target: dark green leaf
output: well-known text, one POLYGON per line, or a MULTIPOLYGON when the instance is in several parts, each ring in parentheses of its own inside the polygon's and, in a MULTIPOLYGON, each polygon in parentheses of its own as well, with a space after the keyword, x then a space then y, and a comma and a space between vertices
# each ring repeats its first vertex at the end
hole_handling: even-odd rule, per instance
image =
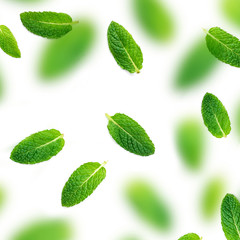
POLYGON ((0 46, 3 51, 7 54, 15 58, 20 58, 21 56, 20 50, 19 50, 16 39, 15 38, 10 30, 10 29, 3 25, 0 25, 0 46))
POLYGON ((155 150, 155 149, 154 145, 149 137, 143 128, 135 121, 131 118, 124 114, 117 113, 112 117, 107 114, 106 115, 109 121, 108 126, 107 126, 110 134, 117 143, 126 150, 132 153, 142 156, 148 156, 154 154, 155 150))
POLYGON ((108 38, 108 45, 111 52, 116 61, 120 67, 130 72, 131 73, 135 73, 135 72, 139 73, 142 68, 143 58, 143 56, 140 48, 135 41, 132 36, 124 27, 117 23, 112 21, 108 28, 107 36, 108 38))
POLYGON ((61 134, 58 130, 52 129, 51 130, 47 130, 41 131, 31 135, 23 140, 17 145, 14 148, 11 153, 10 157, 13 161, 24 164, 33 164, 41 162, 48 160, 59 153, 62 149, 64 145, 65 142, 63 138, 63 134, 61 134))
POLYGON ((76 170, 75 170, 66 183, 63 189, 62 194, 62 206, 66 207, 70 207, 80 203, 93 193, 93 192, 103 180, 106 176, 106 171, 104 167, 106 163, 100 164, 97 162, 89 162, 82 165, 76 170))
POLYGON ((20 14, 20 17, 23 25, 32 33, 46 38, 53 39, 59 38, 66 34, 70 31, 72 30, 72 24, 74 24, 78 22, 73 22, 71 17, 68 15, 64 13, 48 12, 25 12, 20 14))
POLYGON ((217 97, 210 93, 206 93, 203 99, 202 104, 202 109, 201 109, 204 122, 204 123, 208 129, 212 134, 214 136, 218 138, 226 137, 230 132, 231 130, 231 125, 228 114, 225 108, 221 102, 217 97))

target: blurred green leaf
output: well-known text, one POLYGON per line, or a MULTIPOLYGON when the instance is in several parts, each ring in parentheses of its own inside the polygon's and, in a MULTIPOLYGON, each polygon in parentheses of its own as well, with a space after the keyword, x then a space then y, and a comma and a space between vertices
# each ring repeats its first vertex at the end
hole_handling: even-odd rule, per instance
POLYGON ((235 126, 236 132, 240 138, 240 103, 238 103, 235 114, 235 126))
POLYGON ((213 178, 215 179, 211 179, 206 185, 202 193, 201 202, 201 208, 200 208, 204 217, 208 219, 212 219, 219 210, 221 205, 221 201, 224 196, 225 185, 223 180, 220 178, 213 178))
POLYGON ((26 226, 15 235, 12 239, 13 240, 70 240, 71 238, 71 229, 68 222, 58 219, 54 219, 50 220, 45 220, 37 221, 26 226))
POLYGON ((5 193, 4 189, 0 186, 0 212, 3 207, 5 200, 5 193))
POLYGON ((159 41, 168 41, 173 35, 174 29, 172 16, 169 13, 164 4, 161 0, 132 0, 133 10, 139 22, 139 24, 145 31, 150 37, 159 41))
POLYGON ((154 189, 147 183, 141 180, 136 180, 129 183, 126 189, 126 193, 127 199, 133 208, 140 217, 154 227, 160 230, 169 230, 172 226, 172 217, 169 210, 168 206, 162 198, 158 196, 154 189))
POLYGON ((175 84, 177 88, 184 90, 184 89, 188 89, 204 81, 208 75, 212 72, 218 62, 217 59, 212 56, 208 50, 206 46, 204 38, 199 40, 194 43, 194 44, 184 57, 179 67, 175 81, 175 84))
POLYGON ((230 21, 237 26, 240 27, 240 1, 238 0, 222 0, 221 4, 222 10, 224 14, 229 20, 230 21))
POLYGON ((192 119, 187 119, 185 120, 184 120, 178 125, 176 133, 176 144, 180 155, 184 163, 189 169, 196 170, 200 168, 202 166, 204 157, 206 142, 205 136, 203 132, 203 128, 201 123, 196 120, 192 119))
POLYGON ((48 44, 44 50, 42 56, 40 64, 40 73, 45 81, 51 81, 55 80, 60 76, 68 72, 87 56, 87 54, 93 45, 94 40, 95 36, 95 30, 93 25, 89 22, 82 20, 75 26, 74 26, 72 31, 63 37, 59 39, 52 41, 48 42, 48 44))

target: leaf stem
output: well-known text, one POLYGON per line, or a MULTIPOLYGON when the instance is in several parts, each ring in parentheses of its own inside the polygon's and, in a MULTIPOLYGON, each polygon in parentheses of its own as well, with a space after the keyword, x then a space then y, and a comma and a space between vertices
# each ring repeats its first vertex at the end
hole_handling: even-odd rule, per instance
POLYGON ((80 22, 78 21, 73 21, 71 24, 71 25, 78 24, 80 22))
POLYGON ((111 121, 111 118, 106 112, 105 115, 109 121, 110 119, 111 121))
POLYGON ((201 29, 207 34, 208 34, 208 30, 207 30, 203 28, 201 29))

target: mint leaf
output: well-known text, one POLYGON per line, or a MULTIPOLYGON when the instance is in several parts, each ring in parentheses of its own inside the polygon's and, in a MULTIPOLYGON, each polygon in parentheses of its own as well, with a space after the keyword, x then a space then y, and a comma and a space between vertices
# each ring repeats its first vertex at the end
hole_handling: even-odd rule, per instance
POLYGON ((240 27, 240 1, 238 0, 221 0, 221 4, 222 10, 224 14, 228 19, 229 20, 237 26, 240 27))
POLYGON ((218 27, 214 27, 207 31, 205 32, 207 33, 206 40, 207 46, 210 52, 217 58, 221 61, 235 67, 240 67, 240 43, 239 39, 226 32, 220 28, 218 27))
POLYGON ((206 93, 204 97, 202 102, 202 106, 201 110, 204 123, 208 129, 212 134, 214 136, 218 138, 226 137, 230 132, 231 130, 231 125, 228 114, 225 108, 221 102, 217 97, 210 93, 206 93))
POLYGON ((137 44, 130 33, 122 26, 116 22, 112 21, 108 28, 107 35, 109 48, 113 56, 120 67, 130 72, 131 73, 136 73, 134 72, 140 73, 141 68, 142 70, 143 56, 140 48, 137 44))
POLYGON ((78 22, 73 22, 71 17, 68 15, 64 13, 48 12, 44 11, 46 12, 25 12, 20 14, 20 16, 22 23, 28 30, 34 34, 47 38, 52 39, 56 39, 61 37, 66 34, 72 30, 72 24, 74 24, 78 22))
POLYGON ((132 153, 142 156, 148 156, 154 154, 155 150, 155 149, 154 145, 145 131, 138 123, 131 118, 124 114, 117 113, 112 117, 107 114, 106 115, 109 121, 108 126, 107 126, 110 134, 117 143, 126 150, 132 153))
POLYGON ((75 26, 73 30, 65 36, 61 38, 54 41, 49 41, 46 46, 43 50, 40 62, 40 73, 45 81, 52 81, 56 80, 61 76, 68 72, 75 67, 78 63, 83 61, 90 50, 94 43, 95 37, 95 29, 92 23, 83 19, 79 24, 75 26))
POLYGON ((174 26, 172 17, 169 13, 163 2, 158 0, 132 0, 132 7, 139 22, 139 24, 148 35, 154 39, 158 40, 159 41, 166 41, 170 39, 173 35, 174 31, 174 26))
POLYGON ((155 191, 150 185, 142 180, 136 180, 131 182, 127 185, 126 192, 126 196, 128 201, 133 208, 136 212, 142 219, 144 221, 153 227, 159 230, 169 230, 172 225, 172 217, 168 206, 165 202, 155 191))
POLYGON ((238 200, 235 196, 231 194, 227 194, 224 198, 222 202, 221 209, 221 222, 223 230, 227 239, 228 240, 239 240, 240 238, 240 204, 238 200))
POLYGON ((12 240, 69 240, 72 234, 71 233, 71 229, 68 222, 61 219, 49 219, 45 220, 41 220, 35 221, 34 222, 30 224, 25 226, 24 228, 19 230, 11 239, 12 240))
POLYGON ((185 90, 189 89, 203 82, 212 71, 213 71, 217 64, 217 59, 212 56, 209 52, 206 46, 204 39, 200 39, 194 43, 182 60, 175 78, 175 85, 178 89, 185 90))
POLYGON ((204 157, 205 149, 205 143, 206 141, 205 136, 202 130, 202 126, 199 122, 194 119, 188 119, 184 120, 178 125, 176 133, 176 142, 177 148, 184 164, 190 169, 195 170, 199 169, 202 166, 204 157))
POLYGON ((65 142, 63 138, 63 134, 61 134, 58 130, 52 129, 51 130, 47 130, 41 131, 31 135, 23 140, 17 145, 14 148, 11 153, 10 157, 13 161, 24 164, 33 164, 42 162, 48 160, 54 156, 61 151, 63 147, 65 142))
POLYGON ((15 58, 20 58, 21 56, 20 50, 19 50, 16 39, 15 38, 9 28, 3 25, 0 25, 0 46, 3 51, 7 54, 15 58))
POLYGON ((216 177, 207 182, 208 183, 204 187, 201 199, 201 211, 204 217, 208 219, 210 219, 214 217, 220 207, 221 203, 221 200, 224 195, 225 191, 224 192, 225 186, 225 185, 222 179, 220 178, 216 178, 216 177))
POLYGON ((178 240, 200 240, 203 238, 200 238, 197 234, 193 233, 188 233, 190 234, 187 234, 179 238, 178 240))
POLYGON ((106 176, 106 171, 104 167, 106 163, 100 164, 97 162, 89 162, 82 165, 76 170, 74 171, 66 183, 63 189, 62 194, 62 206, 66 207, 70 207, 80 203, 93 193, 93 192, 106 176))

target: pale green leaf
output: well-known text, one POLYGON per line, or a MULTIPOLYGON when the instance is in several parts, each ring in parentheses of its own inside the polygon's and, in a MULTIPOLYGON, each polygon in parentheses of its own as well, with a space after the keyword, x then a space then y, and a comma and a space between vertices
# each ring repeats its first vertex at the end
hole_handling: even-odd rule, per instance
POLYGON ((113 21, 112 21, 108 28, 107 35, 109 48, 113 56, 120 67, 130 72, 131 73, 135 73, 135 72, 139 73, 142 68, 143 58, 142 52, 140 48, 135 41, 132 36, 124 27, 117 23, 113 21))
POLYGON ((19 50, 17 42, 15 38, 9 28, 3 25, 0 25, 0 46, 3 51, 7 54, 15 58, 20 58, 21 56, 20 50, 19 50))
POLYGON ((201 206, 200 208, 202 213, 205 218, 209 219, 213 218, 218 211, 221 205, 221 201, 223 197, 225 192, 224 193, 225 186, 224 181, 220 178, 214 178, 207 182, 207 183, 204 187, 201 198, 201 206))
POLYGON ((31 135, 23 140, 17 145, 14 148, 11 153, 10 157, 13 161, 24 164, 33 164, 41 162, 48 160, 59 153, 62 149, 64 145, 65 142, 63 138, 63 134, 61 134, 58 130, 52 129, 51 130, 47 130, 41 131, 31 135))
POLYGON ((64 13, 48 12, 44 11, 46 12, 25 12, 20 14, 20 17, 23 25, 32 33, 46 38, 53 39, 59 38, 63 36, 72 30, 72 25, 78 22, 73 22, 71 17, 68 15, 64 13))
POLYGON ((132 0, 132 7, 136 17, 137 17, 139 24, 148 35, 154 39, 158 40, 159 41, 165 41, 169 40, 173 36, 174 30, 174 26, 173 19, 168 10, 165 6, 164 1, 160 0, 132 0))
POLYGON ((187 234, 179 238, 178 240, 201 240, 201 239, 197 234, 193 233, 188 233, 190 234, 187 234))
POLYGON ((215 68, 217 64, 217 59, 210 54, 206 46, 204 39, 199 39, 201 40, 196 41, 187 52, 181 62, 178 69, 175 80, 175 85, 178 89, 185 90, 189 89, 205 81, 207 77, 215 68))
POLYGON ((213 55, 221 61, 235 67, 240 67, 240 43, 239 39, 226 32, 220 28, 218 27, 214 27, 207 31, 206 32, 207 34, 206 39, 206 43, 209 50, 213 55))
POLYGON ((82 165, 72 173, 72 174, 66 183, 63 189, 61 201, 62 201, 62 206, 66 207, 70 207, 80 203, 93 193, 93 192, 104 179, 106 176, 106 171, 104 167, 106 163, 100 164, 97 162, 89 162, 82 165))
POLYGON ((202 167, 204 157, 206 144, 205 143, 206 141, 205 136, 202 130, 202 126, 197 120, 193 119, 188 119, 184 120, 178 125, 176 133, 176 142, 179 153, 183 162, 189 169, 196 170, 202 167))
POLYGON ((39 220, 27 225, 18 231, 11 239, 12 240, 70 240, 71 238, 71 229, 68 222, 65 221, 61 219, 49 219, 45 220, 39 220))
POLYGON ((135 121, 131 118, 124 114, 117 113, 112 117, 107 114, 106 115, 109 121, 108 126, 107 126, 110 134, 117 143, 126 150, 132 153, 142 156, 148 156, 154 154, 155 150, 155 149, 154 145, 149 137, 143 128, 135 121))
POLYGON ((221 222, 223 230, 227 239, 228 240, 240 240, 240 204, 238 200, 235 196, 231 194, 227 194, 224 198, 222 202, 221 209, 221 222))
POLYGON ((75 26, 74 26, 73 30, 65 36, 61 38, 54 41, 49 41, 44 49, 43 48, 42 55, 40 61, 40 74, 45 81, 55 81, 61 76, 68 72, 72 69, 78 65, 78 63, 82 62, 90 51, 90 50, 93 45, 95 37, 95 29, 92 23, 86 20, 82 20, 75 26))
POLYGON ((159 196, 155 190, 147 183, 142 180, 136 180, 129 183, 126 189, 126 196, 128 201, 132 207, 136 212, 142 219, 144 221, 153 227, 160 230, 169 230, 172 226, 172 216, 168 207, 168 206, 163 198, 159 196))
POLYGON ((221 0, 221 7, 224 14, 228 19, 229 20, 234 24, 239 27, 240 27, 240 1, 238 0, 221 0))
POLYGON ((231 125, 228 114, 225 108, 221 102, 217 97, 210 93, 206 93, 204 97, 202 102, 202 106, 201 110, 204 123, 208 129, 212 134, 214 136, 218 138, 226 137, 230 132, 231 130, 231 125))

